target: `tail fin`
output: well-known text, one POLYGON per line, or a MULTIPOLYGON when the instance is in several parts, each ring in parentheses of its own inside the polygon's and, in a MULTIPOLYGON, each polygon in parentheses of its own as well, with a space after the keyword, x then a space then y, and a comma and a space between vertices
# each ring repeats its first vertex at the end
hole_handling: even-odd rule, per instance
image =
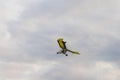
POLYGON ((76 51, 74 51, 67 49, 67 51, 71 52, 71 53, 80 55, 80 53, 76 51))

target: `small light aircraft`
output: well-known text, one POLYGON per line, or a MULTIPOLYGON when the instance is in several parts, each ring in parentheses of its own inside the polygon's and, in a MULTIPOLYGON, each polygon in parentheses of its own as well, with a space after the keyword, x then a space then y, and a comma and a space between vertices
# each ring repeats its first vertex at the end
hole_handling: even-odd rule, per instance
POLYGON ((65 54, 67 56, 69 55, 65 53, 68 52, 66 51, 73 53, 73 54, 77 54, 80 55, 80 53, 79 52, 70 50, 66 48, 66 42, 62 40, 64 39, 62 38, 58 38, 57 41, 59 45, 62 50, 61 49, 58 53, 57 51, 57 54, 65 54))

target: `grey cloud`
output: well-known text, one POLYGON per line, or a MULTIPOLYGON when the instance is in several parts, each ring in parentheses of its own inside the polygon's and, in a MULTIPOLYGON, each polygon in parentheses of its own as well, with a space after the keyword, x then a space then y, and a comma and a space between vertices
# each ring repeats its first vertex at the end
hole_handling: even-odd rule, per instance
MULTIPOLYGON (((43 16, 49 18, 56 18, 57 16, 57 18, 61 16, 62 15, 63 15, 67 12, 71 10, 71 7, 72 9, 74 4, 74 7, 76 3, 73 2, 75 1, 71 1, 65 0, 67 1, 63 0, 58 1, 60 0, 57 1, 55 0, 48 1, 50 0, 46 0, 42 2, 38 2, 34 4, 31 4, 29 8, 27 9, 29 10, 24 11, 28 14, 26 15, 23 14, 23 16, 29 18, 29 17, 38 16, 43 16)), ((76 2, 80 3, 82 1, 80 0, 76 2)))
MULTIPOLYGON (((7 27, 7 31, 11 34, 10 39, 6 39, 8 40, 2 45, 0 45, 1 54, 1 60, 4 63, 0 65, 4 64, 3 68, 1 68, 1 71, 6 69, 8 68, 6 67, 4 69, 4 66, 9 66, 11 64, 6 64, 12 62, 18 64, 18 66, 13 65, 11 66, 16 68, 14 69, 19 69, 22 71, 18 71, 16 75, 17 78, 22 77, 18 76, 19 74, 23 76, 20 80, 25 80, 23 79, 30 80, 40 80, 38 79, 47 80, 53 80, 60 79, 67 80, 65 79, 74 80, 72 79, 81 80, 79 79, 86 80, 103 80, 98 78, 102 77, 98 74, 100 74, 99 68, 105 76, 111 76, 103 78, 104 79, 109 80, 110 78, 114 80, 117 80, 119 73, 117 73, 117 69, 119 72, 119 67, 117 68, 111 63, 118 64, 119 62, 119 33, 120 35, 119 28, 119 18, 118 20, 119 15, 115 15, 119 13, 118 8, 115 7, 117 6, 111 6, 117 4, 112 2, 111 0, 108 4, 108 0, 102 1, 104 0, 98 0, 98 2, 94 0, 88 1, 90 0, 73 0, 59 1, 54 0, 48 1, 49 0, 40 1, 40 2, 36 0, 35 2, 29 4, 26 0, 25 4, 26 3, 25 9, 20 15, 18 20, 16 21, 11 20, 11 21, 6 22, 7 27), (67 46, 71 49, 75 49, 81 52, 81 55, 79 56, 71 54, 67 57, 63 55, 57 55, 56 53, 59 49, 58 45, 56 41, 58 37, 63 37, 66 42, 67 40, 67 46), (112 77, 111 74, 113 72, 118 76, 112 77), (110 69, 110 73, 106 72, 104 72, 104 70, 108 70, 109 67, 110 69), (24 75, 21 73, 29 73, 28 75, 24 75), (24 66, 28 64, 30 64, 29 66, 25 67, 24 66), (17 67, 21 65, 23 65, 23 67, 17 67), (43 68, 39 69, 38 67, 42 67, 43 68), (43 66, 47 66, 44 69, 43 66), (26 70, 24 70, 28 68, 30 69, 26 70), (44 64, 39 64, 39 63, 43 63, 44 64), (34 67, 35 64, 37 67, 34 67), (55 62, 55 64, 53 63, 51 62, 55 62), (98 64, 98 66, 95 65, 98 64), (47 77, 45 76, 48 75, 47 77)), ((9 78, 7 75, 7 72, 6 72, 1 76, 6 79, 9 78)), ((15 75, 11 72, 11 76, 15 75)), ((7 69, 9 71, 11 67, 7 69)), ((10 77, 12 79, 15 77, 10 77)))
POLYGON ((119 58, 120 56, 119 51, 120 53, 119 46, 120 48, 119 39, 115 39, 114 41, 114 39, 110 42, 112 43, 108 43, 110 44, 104 48, 104 49, 99 52, 99 57, 100 55, 102 60, 112 61, 116 63, 118 62, 119 64, 120 59, 119 58), (102 56, 103 55, 105 56, 102 56))

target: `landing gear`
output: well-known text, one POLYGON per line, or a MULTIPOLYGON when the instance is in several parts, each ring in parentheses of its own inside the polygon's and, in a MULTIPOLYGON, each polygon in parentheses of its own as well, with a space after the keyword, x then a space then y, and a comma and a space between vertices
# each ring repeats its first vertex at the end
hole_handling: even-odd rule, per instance
POLYGON ((58 51, 57 54, 65 54, 63 55, 68 56, 68 54, 66 54, 67 50, 65 49, 58 51))
MULTIPOLYGON (((63 53, 65 56, 68 56, 68 54, 63 53)), ((57 54, 62 54, 61 52, 57 52, 57 54)))
POLYGON ((57 52, 57 54, 61 54, 61 52, 57 52))

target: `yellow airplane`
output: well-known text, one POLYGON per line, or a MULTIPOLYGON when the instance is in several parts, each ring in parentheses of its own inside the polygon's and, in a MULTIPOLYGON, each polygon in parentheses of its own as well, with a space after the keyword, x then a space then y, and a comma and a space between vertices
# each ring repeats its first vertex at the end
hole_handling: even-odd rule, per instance
POLYGON ((80 55, 80 53, 76 51, 74 51, 67 49, 65 44, 67 43, 63 41, 63 38, 58 38, 57 41, 59 45, 62 50, 61 49, 58 53, 57 51, 57 54, 61 54, 62 53, 66 55, 67 56, 69 55, 65 53, 68 51, 71 52, 71 53, 80 55))

